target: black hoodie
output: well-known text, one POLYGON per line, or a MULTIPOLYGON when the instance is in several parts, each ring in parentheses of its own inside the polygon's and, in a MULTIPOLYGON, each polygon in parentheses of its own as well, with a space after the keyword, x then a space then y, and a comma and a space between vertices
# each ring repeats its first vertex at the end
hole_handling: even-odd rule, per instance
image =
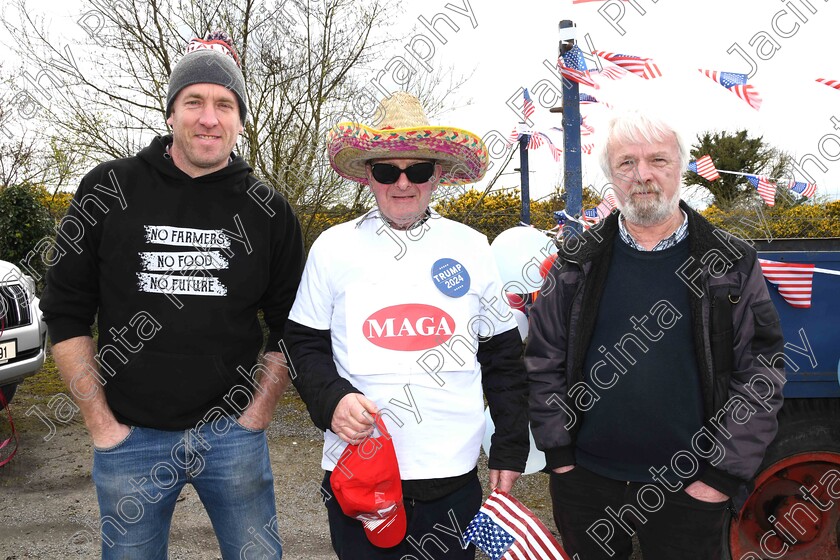
POLYGON ((172 137, 157 137, 138 156, 102 163, 85 176, 58 231, 53 258, 41 304, 53 344, 78 336, 87 336, 98 312, 98 364, 108 403, 120 423, 173 430, 190 428, 218 407, 238 417, 253 394, 253 366, 264 341, 256 313, 262 308, 270 332, 265 351, 280 351, 281 332, 296 293, 304 261, 301 228, 287 201, 278 192, 254 179, 246 162, 236 155, 224 169, 192 179, 176 167, 166 151, 172 137))

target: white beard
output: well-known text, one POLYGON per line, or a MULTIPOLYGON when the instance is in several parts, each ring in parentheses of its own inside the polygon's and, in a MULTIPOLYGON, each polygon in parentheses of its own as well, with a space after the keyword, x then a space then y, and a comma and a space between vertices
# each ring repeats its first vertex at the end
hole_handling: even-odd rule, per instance
POLYGON ((679 204, 680 196, 680 189, 678 188, 670 199, 665 199, 661 188, 656 185, 650 185, 646 186, 635 184, 626 197, 617 196, 620 209, 625 219, 630 223, 645 227, 649 227, 662 223, 674 214, 679 204), (651 200, 642 200, 634 199, 632 195, 636 193, 654 191, 657 195, 651 200))

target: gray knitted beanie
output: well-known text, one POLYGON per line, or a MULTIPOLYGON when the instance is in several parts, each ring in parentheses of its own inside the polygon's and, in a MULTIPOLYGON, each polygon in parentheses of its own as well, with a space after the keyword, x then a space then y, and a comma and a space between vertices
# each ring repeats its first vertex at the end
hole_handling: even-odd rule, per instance
POLYGON ((244 79, 239 64, 239 60, 230 38, 223 32, 217 31, 207 35, 205 39, 193 39, 186 48, 185 54, 172 70, 169 83, 166 107, 167 119, 172 111, 172 106, 178 93, 187 86, 200 83, 209 83, 221 85, 233 91, 238 101, 241 121, 244 125, 247 111, 244 79))

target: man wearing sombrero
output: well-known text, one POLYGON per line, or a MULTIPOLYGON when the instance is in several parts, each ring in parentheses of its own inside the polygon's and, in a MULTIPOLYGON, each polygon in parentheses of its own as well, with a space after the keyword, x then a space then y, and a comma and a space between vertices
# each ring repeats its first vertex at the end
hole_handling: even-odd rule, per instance
POLYGON ((383 100, 377 115, 383 115, 377 128, 355 123, 339 123, 329 132, 328 147, 331 164, 341 176, 370 186, 377 204, 368 214, 325 231, 313 244, 284 336, 295 372, 292 378, 316 425, 326 432, 322 465, 325 470, 324 486, 333 547, 340 559, 474 558, 475 550, 462 544, 461 535, 479 508, 483 497, 476 466, 484 431, 484 393, 496 428, 489 460, 490 486, 508 491, 524 469, 529 448, 526 408, 527 388, 521 358, 521 340, 485 236, 460 223, 443 218, 429 208, 430 197, 439 185, 456 185, 480 181, 489 165, 486 147, 478 136, 458 128, 430 126, 418 99, 401 91, 383 100), (374 432, 375 417, 386 425, 374 432))

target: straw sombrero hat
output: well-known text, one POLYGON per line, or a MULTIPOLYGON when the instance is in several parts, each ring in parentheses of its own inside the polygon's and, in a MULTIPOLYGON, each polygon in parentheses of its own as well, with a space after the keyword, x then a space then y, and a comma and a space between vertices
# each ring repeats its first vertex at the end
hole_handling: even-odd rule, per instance
POLYGON ((366 161, 379 158, 412 158, 437 160, 444 170, 439 184, 454 185, 477 182, 485 175, 489 162, 488 151, 481 138, 470 132, 452 127, 430 126, 419 100, 407 92, 396 92, 389 97, 383 99, 376 114, 381 115, 380 128, 374 128, 359 123, 343 122, 336 125, 329 132, 327 141, 329 158, 332 166, 342 177, 365 184, 369 183, 364 169, 366 161))

